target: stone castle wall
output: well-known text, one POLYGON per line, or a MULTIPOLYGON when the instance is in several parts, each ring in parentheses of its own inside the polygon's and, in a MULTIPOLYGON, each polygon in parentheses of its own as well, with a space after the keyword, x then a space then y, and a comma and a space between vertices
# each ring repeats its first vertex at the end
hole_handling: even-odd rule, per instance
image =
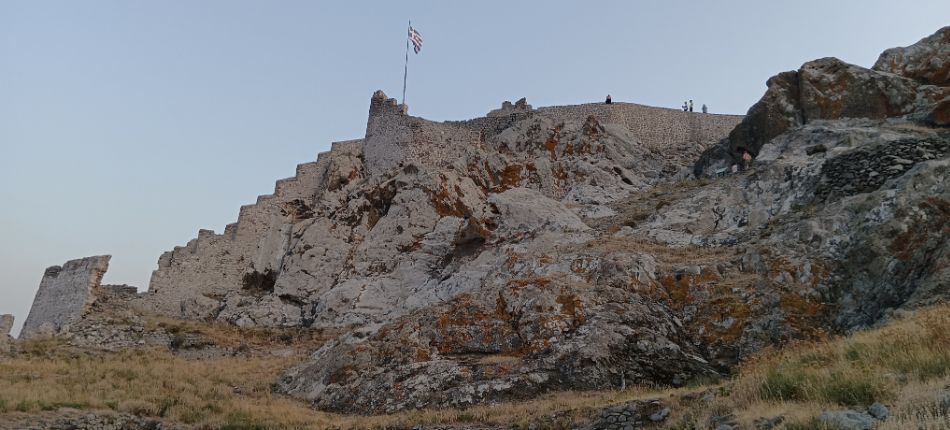
POLYGON ((515 123, 535 115, 542 115, 558 121, 584 121, 592 115, 603 124, 620 124, 645 145, 699 152, 723 137, 741 120, 740 116, 698 114, 625 103, 550 107, 534 109, 522 99, 513 105, 508 103, 484 117, 463 121, 435 122, 408 115, 408 109, 378 90, 371 100, 364 139, 333 143, 331 151, 320 154, 316 161, 299 165, 295 176, 277 181, 273 194, 260 196, 255 203, 241 208, 237 222, 227 226, 221 235, 207 229, 199 231, 197 238, 162 255, 152 276, 148 294, 138 300, 140 307, 167 315, 197 318, 215 314, 226 294, 241 288, 280 287, 280 279, 276 279, 291 241, 297 212, 314 206, 320 194, 335 187, 327 182, 330 176, 339 177, 338 169, 352 169, 355 164, 363 165, 358 175, 377 175, 406 163, 428 166, 443 166, 452 163, 515 123))
POLYGON ((434 122, 408 115, 406 107, 397 104, 395 99, 389 99, 380 91, 376 92, 371 103, 364 149, 365 164, 370 174, 377 174, 406 163, 434 166, 442 166, 458 159, 464 152, 460 145, 479 145, 519 121, 538 115, 550 118, 556 122, 581 122, 592 116, 602 124, 613 124, 623 127, 645 146, 680 153, 697 154, 725 137, 742 120, 743 116, 696 113, 629 103, 595 103, 578 105, 545 107, 533 109, 523 99, 514 105, 508 102, 485 117, 462 121, 434 122))
POLYGON ((244 287, 254 288, 262 282, 273 282, 268 276, 277 271, 289 245, 291 228, 300 211, 312 206, 317 192, 325 186, 327 173, 337 156, 355 156, 362 153, 362 139, 333 143, 330 151, 319 154, 316 161, 298 165, 295 176, 276 181, 273 194, 259 196, 254 204, 241 206, 238 221, 225 227, 222 235, 210 230, 200 230, 197 237, 186 244, 162 254, 150 281, 148 294, 139 300, 139 306, 151 311, 174 316, 201 317, 209 314, 227 292, 244 287))
POLYGON ((94 301, 102 279, 107 269, 111 256, 106 255, 68 261, 62 266, 53 266, 46 269, 29 314, 19 336, 24 339, 41 335, 53 335, 66 330, 71 323, 78 321, 94 301))

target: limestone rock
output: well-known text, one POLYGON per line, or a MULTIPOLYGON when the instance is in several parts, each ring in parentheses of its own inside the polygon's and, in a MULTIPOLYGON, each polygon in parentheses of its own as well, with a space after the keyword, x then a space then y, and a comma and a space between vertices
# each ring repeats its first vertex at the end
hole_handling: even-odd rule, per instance
POLYGON ((940 125, 950 123, 950 87, 947 76, 950 72, 950 31, 948 27, 910 47, 890 49, 883 54, 872 70, 845 63, 835 58, 824 58, 806 63, 797 71, 784 72, 769 79, 765 96, 749 109, 745 119, 718 145, 707 150, 693 167, 695 176, 711 175, 723 168, 740 163, 744 150, 757 157, 763 145, 773 138, 791 129, 816 120, 847 118, 869 118, 878 119, 903 116, 924 120, 940 125))
POLYGON ((68 261, 62 266, 53 266, 46 269, 29 314, 19 336, 24 339, 41 335, 54 335, 68 329, 69 325, 79 320, 87 309, 95 300, 102 279, 107 269, 111 256, 105 255, 68 261))
POLYGON ((950 25, 910 46, 906 47, 893 48, 883 51, 872 69, 896 74, 913 79, 929 85, 946 86, 950 85, 950 25))
MULTIPOLYGON (((127 307, 175 318, 218 320, 246 327, 303 327, 342 333, 281 377, 275 388, 324 409, 365 413, 521 399, 559 389, 608 389, 634 385, 676 386, 732 371, 740 360, 768 346, 866 327, 912 307, 950 299, 950 230, 950 132, 925 121, 946 88, 898 75, 821 59, 773 79, 766 95, 728 139, 695 161, 739 123, 738 117, 694 114, 622 103, 530 108, 466 121, 435 122, 416 117, 381 92, 373 95, 364 139, 336 143, 315 162, 299 165, 295 177, 278 181, 274 192, 241 209, 238 221, 219 234, 203 229, 196 239, 161 256, 148 293, 127 297, 127 307), (751 167, 739 174, 701 180, 687 179, 689 166, 729 166, 739 144, 757 155, 751 167)), ((136 333, 137 325, 117 328, 97 316, 73 324, 73 343, 121 348, 135 342, 191 345, 200 339, 136 333)), ((709 427, 738 427, 735 418, 712 419, 709 427)), ((643 422, 662 415, 662 407, 641 416, 643 422)))

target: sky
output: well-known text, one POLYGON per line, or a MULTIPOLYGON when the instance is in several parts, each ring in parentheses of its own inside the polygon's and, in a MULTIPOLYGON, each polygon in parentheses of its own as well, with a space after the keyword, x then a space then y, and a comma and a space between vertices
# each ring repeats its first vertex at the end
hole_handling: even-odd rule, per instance
POLYGON ((363 137, 370 96, 378 88, 397 98, 402 90, 407 23, 410 18, 425 40, 421 54, 410 54, 407 102, 413 115, 435 120, 456 120, 482 116, 505 101, 525 97, 534 107, 601 101, 609 92, 613 100, 676 108, 687 98, 709 106, 711 112, 742 114, 763 94, 768 77, 816 58, 832 56, 869 68, 885 48, 909 45, 950 23, 949 1, 678 1, 398 1, 292 1, 192 0, 110 1, 0 0, 0 313, 15 313, 18 328, 26 317, 45 268, 89 255, 113 255, 104 283, 129 284, 144 290, 162 252, 190 241, 201 227, 221 232, 226 224, 236 221, 239 207, 273 191, 275 180, 294 175, 296 164, 312 161, 334 141, 363 137))

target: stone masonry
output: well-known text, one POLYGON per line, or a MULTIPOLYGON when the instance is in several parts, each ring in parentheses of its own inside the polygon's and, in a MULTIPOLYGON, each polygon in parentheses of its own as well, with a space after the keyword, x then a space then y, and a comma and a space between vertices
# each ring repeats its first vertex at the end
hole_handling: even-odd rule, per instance
POLYGON ((255 204, 242 206, 236 223, 226 226, 222 235, 210 230, 200 230, 197 237, 186 244, 162 254, 151 278, 148 297, 137 304, 144 309, 158 313, 191 318, 203 317, 216 313, 217 301, 208 297, 219 297, 234 289, 265 290, 274 289, 277 268, 286 253, 292 224, 311 210, 315 190, 334 186, 327 183, 328 171, 345 168, 349 160, 359 157, 362 151, 362 139, 333 143, 330 151, 319 154, 316 161, 298 165, 295 176, 277 181, 273 194, 259 196, 255 204))
POLYGON ((68 261, 62 266, 53 266, 46 269, 29 314, 20 335, 22 339, 44 335, 54 335, 65 331, 71 323, 78 321, 94 301, 102 279, 107 270, 111 255, 89 257, 68 261))
MULTIPOLYGON (((558 121, 579 124, 591 117, 631 134, 633 139, 657 152, 670 151, 682 155, 697 154, 723 137, 741 120, 741 116, 698 114, 625 103, 549 107, 534 109, 523 99, 513 104, 507 103, 487 116, 464 121, 435 122, 409 115, 407 107, 378 90, 371 98, 365 138, 333 143, 331 151, 319 154, 317 161, 298 165, 296 176, 278 181, 273 194, 258 197, 256 204, 242 206, 237 222, 226 227, 223 234, 201 229, 197 238, 162 255, 152 276, 148 293, 136 303, 145 310, 178 317, 197 318, 216 317, 222 310, 222 298, 235 291, 284 293, 285 275, 280 269, 296 233, 293 227, 299 220, 309 218, 318 210, 317 193, 325 191, 331 193, 341 192, 346 182, 381 175, 403 165, 414 164, 425 167, 440 168, 457 161, 473 151, 484 153, 496 151, 488 140, 517 122, 538 115, 558 121)), ((291 303, 275 303, 277 314, 287 313, 285 324, 298 324, 300 310, 291 303)))
POLYGON ((14 315, 5 314, 0 316, 0 353, 8 352, 13 339, 10 335, 10 333, 14 324, 14 315))
POLYGON ((442 167, 456 160, 466 149, 484 144, 488 137, 496 135, 514 123, 534 115, 547 117, 557 122, 583 122, 592 117, 602 124, 612 124, 624 128, 644 146, 682 155, 697 155, 709 146, 715 144, 740 123, 744 116, 705 114, 619 102, 608 105, 603 103, 545 107, 532 109, 523 98, 514 105, 506 101, 500 109, 493 110, 485 117, 462 121, 435 122, 408 115, 407 107, 386 96, 382 91, 377 91, 372 98, 364 147, 365 165, 370 174, 377 174, 400 165, 413 163, 425 166, 442 167))

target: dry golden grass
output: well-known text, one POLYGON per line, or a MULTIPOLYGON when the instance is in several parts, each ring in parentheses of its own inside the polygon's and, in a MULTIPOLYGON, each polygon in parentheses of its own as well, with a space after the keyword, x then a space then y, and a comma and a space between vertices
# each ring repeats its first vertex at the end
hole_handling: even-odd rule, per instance
MULTIPOLYGON (((814 418, 826 409, 861 408, 877 400, 889 406, 892 417, 881 425, 881 429, 926 428, 950 428, 946 388, 950 383, 950 305, 939 305, 879 328, 836 339, 793 345, 781 350, 769 351, 743 365, 735 378, 723 384, 661 391, 638 387, 622 391, 552 393, 530 401, 483 405, 464 409, 427 409, 380 416, 345 416, 314 411, 306 403, 273 393, 272 384, 286 368, 298 362, 302 357, 271 357, 264 355, 189 361, 162 350, 130 350, 118 353, 96 353, 73 350, 54 340, 23 342, 17 356, 0 359, 0 415, 17 412, 34 413, 66 407, 79 409, 124 412, 192 424, 199 428, 244 429, 284 428, 291 429, 377 429, 420 425, 459 424, 526 427, 530 423, 541 423, 542 428, 567 428, 581 424, 605 407, 634 400, 663 399, 674 411, 666 424, 668 428, 708 428, 711 417, 733 414, 742 428, 753 428, 757 418, 785 416, 781 429, 817 428, 814 418), (696 400, 699 393, 718 393, 713 401, 696 400)), ((208 335, 208 327, 190 327, 208 335)), ((231 336, 229 327, 217 335, 231 336)))
POLYGON ((162 418, 208 428, 325 428, 337 422, 335 417, 309 409, 307 405, 272 393, 271 385, 282 371, 294 363, 295 359, 271 357, 265 358, 225 358, 206 360, 185 360, 163 350, 130 350, 119 353, 103 353, 71 352, 49 340, 23 343, 24 352, 14 358, 0 361, 0 414, 13 411, 30 413, 66 407, 91 410, 108 410, 162 418))
POLYGON ((280 344, 291 346, 297 349, 315 349, 329 338, 335 337, 335 333, 321 330, 299 329, 242 328, 226 323, 218 321, 207 322, 203 321, 183 320, 148 314, 145 318, 145 328, 149 331, 164 330, 173 336, 189 334, 199 335, 217 346, 230 348, 243 347, 251 349, 263 348, 267 349, 280 344))
POLYGON ((889 406, 893 417, 883 428, 948 428, 948 405, 937 407, 947 393, 946 388, 950 382, 950 305, 940 305, 919 311, 913 316, 892 322, 884 327, 856 333, 852 336, 819 342, 788 346, 780 351, 771 351, 743 364, 738 375, 729 386, 729 395, 719 400, 718 408, 735 411, 740 423, 750 427, 756 418, 783 415, 787 418, 787 428, 807 428, 807 423, 823 411, 847 408, 861 409, 874 402, 881 402, 889 406))
POLYGON ((34 413, 65 408, 121 412, 191 424, 199 428, 249 429, 262 428, 317 429, 331 428, 362 429, 446 423, 477 423, 485 425, 507 425, 542 421, 556 414, 562 422, 581 422, 601 408, 612 404, 639 399, 677 396, 692 391, 687 389, 664 392, 635 387, 622 391, 586 392, 559 392, 530 401, 478 406, 465 409, 429 409, 377 416, 345 416, 315 411, 305 403, 272 392, 272 385, 282 371, 296 362, 300 358, 254 357, 187 360, 162 350, 130 350, 119 353, 95 353, 70 351, 54 339, 22 343, 20 356, 0 361, 0 414, 16 412, 34 413))

